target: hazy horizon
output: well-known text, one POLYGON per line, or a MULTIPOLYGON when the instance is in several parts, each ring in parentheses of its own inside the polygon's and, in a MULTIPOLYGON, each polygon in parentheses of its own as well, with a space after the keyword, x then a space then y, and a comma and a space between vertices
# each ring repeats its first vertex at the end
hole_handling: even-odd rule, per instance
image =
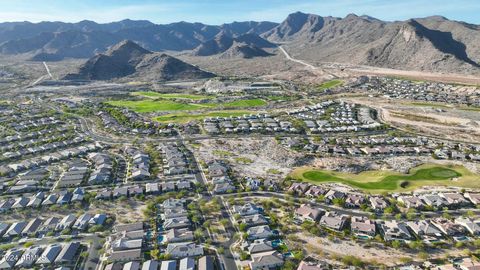
POLYGON ((298 11, 326 16, 343 17, 351 13, 370 16, 387 21, 404 20, 438 15, 453 20, 463 21, 469 23, 480 24, 480 1, 464 0, 451 1, 443 0, 407 0, 400 2, 394 2, 386 0, 338 0, 334 1, 326 0, 321 2, 310 0, 275 0, 271 1, 259 0, 230 1, 210 0, 190 1, 192 0, 164 1, 160 2, 148 0, 143 1, 121 0, 117 1, 111 0, 101 1, 85 0, 80 2, 71 0, 62 1, 56 0, 49 1, 47 6, 44 1, 27 0, 15 1, 0 0, 1 7, 0 16, 2 22, 20 22, 27 21, 35 23, 46 21, 58 21, 72 23, 87 20, 103 23, 120 21, 125 19, 138 20, 147 20, 157 24, 164 24, 182 21, 191 22, 198 22, 215 25, 237 21, 264 21, 281 22, 287 15, 298 11))

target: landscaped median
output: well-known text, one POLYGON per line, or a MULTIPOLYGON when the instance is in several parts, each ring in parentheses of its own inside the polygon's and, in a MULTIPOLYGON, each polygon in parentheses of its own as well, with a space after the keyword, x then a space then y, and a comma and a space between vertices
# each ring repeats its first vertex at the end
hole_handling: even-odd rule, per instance
POLYGON ((466 188, 480 188, 480 176, 471 172, 462 166, 451 165, 425 164, 417 167, 412 168, 408 174, 403 174, 392 171, 367 171, 357 174, 315 169, 310 167, 298 168, 289 175, 294 179, 315 184, 324 183, 341 183, 373 193, 410 191, 423 186, 452 186, 466 188))

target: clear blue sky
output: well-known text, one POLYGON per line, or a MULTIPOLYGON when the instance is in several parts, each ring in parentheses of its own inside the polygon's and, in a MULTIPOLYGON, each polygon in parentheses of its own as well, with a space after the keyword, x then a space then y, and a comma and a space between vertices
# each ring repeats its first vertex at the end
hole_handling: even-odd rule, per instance
POLYGON ((353 12, 358 15, 368 15, 385 20, 398 20, 435 15, 440 15, 457 20, 480 24, 480 0, 190 0, 160 1, 146 0, 142 1, 124 0, 0 0, 0 21, 58 21, 75 22, 85 19, 101 22, 108 22, 121 20, 126 18, 135 19, 145 19, 157 23, 165 23, 181 21, 200 22, 211 24, 220 24, 226 22, 252 20, 266 20, 280 22, 290 13, 298 11, 326 16, 330 15, 341 17, 353 12))

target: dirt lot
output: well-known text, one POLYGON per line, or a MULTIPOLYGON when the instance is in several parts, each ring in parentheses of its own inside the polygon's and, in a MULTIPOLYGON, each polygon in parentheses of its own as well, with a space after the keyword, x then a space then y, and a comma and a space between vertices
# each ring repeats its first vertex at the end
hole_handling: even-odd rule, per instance
POLYGON ((480 141, 480 112, 476 111, 467 111, 462 107, 446 106, 439 108, 435 108, 434 105, 416 106, 404 101, 375 98, 356 97, 345 99, 351 102, 362 104, 376 109, 382 121, 400 129, 425 135, 433 136, 444 139, 468 142, 476 142, 480 141))
POLYGON ((297 164, 303 156, 303 154, 288 150, 276 142, 274 138, 249 138, 227 139, 220 139, 204 140, 200 142, 201 146, 195 149, 197 156, 204 161, 210 161, 216 159, 225 159, 229 161, 233 169, 242 176, 261 177, 267 177, 282 178, 288 174, 291 168, 297 164))
MULTIPOLYGON (((377 247, 373 246, 369 248, 364 247, 362 242, 347 241, 338 239, 331 241, 326 238, 317 237, 309 234, 307 235, 303 233, 297 233, 296 236, 306 243, 306 248, 309 252, 313 252, 314 254, 318 254, 342 256, 349 255, 357 257, 366 262, 386 264, 388 266, 393 266, 402 264, 401 260, 407 258, 420 261, 417 257, 417 253, 412 253, 388 247, 382 246, 377 247)), ((431 259, 436 258, 443 258, 446 253, 429 253, 431 259)), ((447 251, 449 255, 457 255, 462 254, 461 250, 456 249, 447 251)))

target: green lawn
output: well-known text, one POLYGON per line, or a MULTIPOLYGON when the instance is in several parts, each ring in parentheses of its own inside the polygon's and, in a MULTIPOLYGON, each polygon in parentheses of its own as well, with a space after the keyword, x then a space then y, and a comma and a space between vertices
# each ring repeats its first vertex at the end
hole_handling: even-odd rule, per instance
POLYGON ((207 109, 224 108, 239 108, 254 107, 263 106, 268 103, 261 99, 254 99, 240 100, 224 103, 188 103, 178 102, 171 100, 160 99, 156 100, 152 99, 146 99, 144 100, 139 100, 135 101, 131 100, 127 100, 111 101, 105 103, 119 107, 125 107, 140 113, 158 112, 165 111, 186 111, 207 109))
POLYGON ((322 84, 317 87, 318 90, 325 90, 331 88, 333 88, 339 86, 343 84, 343 81, 341 80, 331 80, 322 84))
POLYGON ((156 99, 156 98, 171 99, 186 99, 195 100, 212 99, 213 97, 214 96, 198 95, 190 94, 172 93, 168 93, 148 92, 132 92, 131 95, 144 97, 156 99))
POLYGON ((206 107, 198 104, 192 104, 182 103, 166 100, 142 100, 138 101, 111 101, 107 102, 108 104, 119 107, 125 107, 137 112, 142 113, 154 112, 159 111, 177 111, 196 110, 201 109, 206 107))
POLYGON ((180 123, 186 123, 195 120, 202 120, 206 118, 213 117, 219 117, 242 116, 245 114, 250 114, 255 112, 246 111, 227 110, 223 111, 214 111, 197 114, 183 113, 176 113, 159 116, 154 118, 154 120, 159 122, 166 123, 173 123, 171 122, 180 123))
POLYGON ((218 104, 226 108, 231 108, 250 107, 254 107, 263 106, 267 105, 267 102, 261 99, 248 99, 244 100, 238 100, 221 104, 218 104))
POLYGON ((479 187, 478 176, 472 173, 462 166, 445 166, 433 164, 427 164, 412 169, 409 174, 401 174, 391 171, 370 171, 354 174, 331 171, 312 169, 314 168, 299 168, 290 174, 295 179, 312 183, 335 182, 346 184, 356 188, 374 192, 390 191, 388 192, 412 190, 422 186, 435 186, 439 185, 465 187, 479 187))

